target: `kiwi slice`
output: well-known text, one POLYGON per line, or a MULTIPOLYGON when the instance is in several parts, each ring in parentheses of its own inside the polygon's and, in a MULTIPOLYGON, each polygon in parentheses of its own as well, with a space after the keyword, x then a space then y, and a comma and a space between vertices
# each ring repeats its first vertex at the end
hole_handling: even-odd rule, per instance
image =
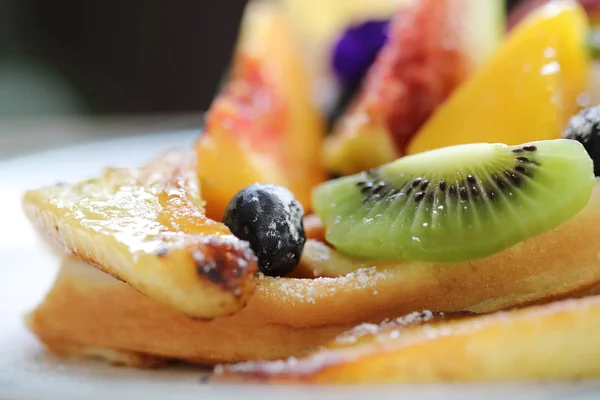
POLYGON ((313 209, 326 225, 326 239, 340 251, 360 258, 394 260, 417 260, 439 262, 457 262, 484 257, 509 247, 525 239, 550 229, 569 219, 584 207, 590 198, 594 180, 593 163, 581 144, 572 140, 558 139, 511 146, 500 144, 471 144, 448 147, 405 157, 375 169, 327 182, 315 188, 313 192, 313 209))

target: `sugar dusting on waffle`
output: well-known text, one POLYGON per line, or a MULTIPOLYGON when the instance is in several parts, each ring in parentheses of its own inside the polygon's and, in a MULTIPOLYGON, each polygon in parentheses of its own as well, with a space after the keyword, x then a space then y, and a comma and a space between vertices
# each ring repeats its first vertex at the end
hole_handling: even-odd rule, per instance
MULTIPOLYGON (((373 295, 377 294, 378 283, 388 278, 389 273, 385 271, 380 270, 373 266, 359 269, 342 277, 330 278, 323 277, 307 280, 304 285, 298 285, 296 280, 283 278, 279 278, 278 286, 285 296, 280 300, 292 303, 304 303, 315 304, 318 299, 332 297, 340 291, 348 292, 370 288, 373 288, 373 295)), ((259 285, 258 290, 265 290, 259 285)), ((262 275, 258 279, 265 279, 262 275)))

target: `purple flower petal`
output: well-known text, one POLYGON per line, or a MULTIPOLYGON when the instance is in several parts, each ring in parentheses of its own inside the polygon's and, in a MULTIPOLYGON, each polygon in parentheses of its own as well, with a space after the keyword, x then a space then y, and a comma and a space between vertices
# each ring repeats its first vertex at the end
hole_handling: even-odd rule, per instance
POLYGON ((360 24, 350 26, 341 36, 334 47, 332 57, 332 68, 341 85, 345 87, 353 87, 359 84, 370 66, 374 61, 377 54, 387 41, 388 35, 389 20, 369 20, 360 24))

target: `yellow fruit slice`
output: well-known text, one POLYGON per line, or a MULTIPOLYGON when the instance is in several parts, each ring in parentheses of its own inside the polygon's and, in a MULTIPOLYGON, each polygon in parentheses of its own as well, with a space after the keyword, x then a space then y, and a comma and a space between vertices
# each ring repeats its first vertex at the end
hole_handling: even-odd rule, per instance
POLYGON ((256 258, 246 243, 234 237, 225 225, 206 218, 194 170, 194 157, 187 152, 173 150, 140 168, 108 169, 102 176, 71 185, 56 185, 26 192, 23 200, 25 212, 38 231, 59 249, 74 255, 149 296, 189 316, 208 319, 236 312, 245 305, 255 288, 256 258))
POLYGON ((312 187, 323 180, 325 175, 320 160, 321 141, 324 135, 324 124, 310 97, 310 80, 299 57, 289 23, 275 3, 250 3, 243 21, 231 77, 208 111, 206 121, 206 131, 197 143, 198 175, 202 185, 203 195, 207 202, 206 208, 208 217, 220 220, 228 202, 237 192, 246 186, 257 182, 278 184, 286 187, 293 192, 306 210, 310 209, 310 195, 312 187))
POLYGON ((420 0, 409 2, 398 8, 388 31, 388 39, 371 66, 357 95, 350 106, 336 124, 332 135, 327 138, 323 151, 326 168, 338 174, 348 175, 392 161, 404 153, 408 142, 432 114, 480 63, 490 55, 502 36, 502 3, 497 0, 420 0))
POLYGON ((588 73, 588 58, 585 46, 588 28, 586 13, 575 1, 553 1, 536 11, 523 21, 511 34, 490 61, 458 89, 421 129, 409 144, 408 149, 409 154, 452 145, 477 142, 499 142, 510 144, 558 138, 570 117, 579 110, 578 98, 585 90, 588 73))

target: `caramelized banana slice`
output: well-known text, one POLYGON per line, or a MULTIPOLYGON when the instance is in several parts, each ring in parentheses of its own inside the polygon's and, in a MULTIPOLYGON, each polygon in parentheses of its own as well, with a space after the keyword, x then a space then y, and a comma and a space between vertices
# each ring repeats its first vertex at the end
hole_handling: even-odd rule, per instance
POLYGON ((341 336, 330 346, 306 358, 272 362, 251 362, 215 368, 214 380, 254 380, 278 382, 343 383, 405 383, 455 381, 476 381, 534 379, 564 379, 600 377, 600 340, 597 335, 600 328, 600 296, 575 300, 568 300, 520 310, 451 321, 434 322, 432 313, 413 314, 395 323, 387 323, 380 326, 364 325, 347 334, 341 336))
POLYGON ((108 169, 101 178, 88 180, 74 185, 57 185, 27 192, 24 198, 25 211, 38 230, 64 249, 149 296, 161 301, 192 317, 212 318, 237 311, 246 303, 254 289, 254 279, 257 268, 256 259, 248 244, 235 238, 225 226, 205 217, 202 201, 194 172, 194 159, 190 154, 172 151, 139 169, 108 169))

